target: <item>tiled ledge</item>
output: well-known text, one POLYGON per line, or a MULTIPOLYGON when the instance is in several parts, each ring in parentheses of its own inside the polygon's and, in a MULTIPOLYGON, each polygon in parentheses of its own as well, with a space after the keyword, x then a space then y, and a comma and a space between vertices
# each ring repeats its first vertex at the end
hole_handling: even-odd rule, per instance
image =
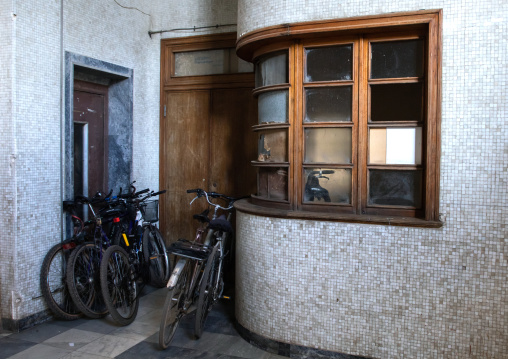
POLYGON ((368 357, 358 356, 323 350, 292 344, 284 343, 267 338, 253 332, 244 327, 236 320, 235 326, 241 337, 251 344, 265 351, 270 353, 297 359, 325 358, 334 359, 369 359, 368 357))
POLYGON ((333 213, 329 213, 289 210, 261 206, 254 203, 249 199, 244 199, 234 203, 236 209, 245 213, 268 217, 292 219, 313 220, 320 221, 343 222, 363 224, 373 224, 395 226, 430 228, 441 228, 444 224, 439 221, 428 221, 420 218, 378 216, 372 215, 360 215, 333 213))

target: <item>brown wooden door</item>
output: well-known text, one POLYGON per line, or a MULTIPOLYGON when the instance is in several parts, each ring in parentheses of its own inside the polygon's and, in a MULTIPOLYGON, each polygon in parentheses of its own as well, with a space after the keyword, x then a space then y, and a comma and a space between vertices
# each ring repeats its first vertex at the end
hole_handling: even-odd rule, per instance
POLYGON ((161 229, 166 241, 170 243, 180 238, 192 240, 198 223, 192 219, 192 214, 198 213, 206 208, 201 199, 189 206, 193 196, 185 191, 191 188, 201 188, 235 196, 249 195, 255 192, 256 184, 256 173, 254 168, 250 165, 250 161, 256 158, 257 151, 255 137, 251 130, 251 126, 255 125, 257 120, 257 110, 251 88, 220 89, 179 91, 165 91, 166 115, 161 122, 160 185, 169 192, 161 197, 160 207, 161 217, 161 229))
POLYGON ((73 110, 74 132, 74 179, 75 195, 79 195, 86 194, 91 197, 98 191, 104 192, 108 190, 107 186, 108 182, 108 150, 107 95, 108 91, 106 86, 75 80, 74 85, 73 110), (87 158, 86 164, 82 161, 87 158))
MULTIPOLYGON (((160 187, 168 192, 160 197, 160 224, 163 236, 169 244, 179 238, 193 239, 189 236, 189 229, 192 224, 192 217, 181 215, 188 210, 190 200, 185 191, 191 188, 208 188, 207 176, 209 161, 208 149, 209 137, 209 91, 166 92, 165 101, 167 114, 161 122, 160 187)), ((199 204, 196 204, 195 209, 199 208, 199 204)))

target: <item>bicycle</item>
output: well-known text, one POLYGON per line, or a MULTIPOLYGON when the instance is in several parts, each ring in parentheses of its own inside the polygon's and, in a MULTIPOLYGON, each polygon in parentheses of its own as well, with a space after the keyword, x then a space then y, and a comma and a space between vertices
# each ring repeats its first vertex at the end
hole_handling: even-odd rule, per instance
POLYGON ((214 303, 221 297, 224 286, 222 276, 223 262, 225 255, 226 241, 233 231, 231 223, 233 204, 238 199, 214 192, 207 192, 201 189, 186 190, 190 193, 196 193, 196 197, 191 201, 191 205, 198 198, 205 197, 209 205, 215 207, 211 221, 207 211, 193 217, 206 225, 198 229, 196 237, 192 242, 182 239, 176 242, 169 248, 169 252, 179 257, 167 285, 169 289, 165 302, 159 330, 159 345, 163 349, 168 347, 182 317, 196 310, 195 328, 194 333, 197 338, 201 337, 204 325, 209 312, 214 303), (226 200, 228 204, 224 207, 212 202, 209 198, 226 200), (226 214, 217 215, 219 209, 223 210, 226 214))
POLYGON ((319 180, 323 178, 327 180, 330 179, 323 174, 332 174, 336 172, 333 170, 321 170, 317 171, 311 171, 308 176, 307 181, 305 185, 304 200, 307 201, 321 200, 322 199, 326 202, 331 202, 329 191, 321 186, 319 180))
POLYGON ((103 199, 99 193, 91 200, 83 196, 78 196, 75 200, 79 203, 87 205, 92 217, 89 221, 93 227, 91 241, 82 244, 75 248, 69 258, 66 270, 66 281, 70 296, 78 309, 89 318, 100 318, 104 316, 108 313, 101 291, 100 284, 100 263, 105 251, 110 245, 119 243, 119 235, 120 217, 125 216, 126 212, 126 208, 122 207, 120 202, 111 202, 107 201, 112 192, 111 192, 103 199), (93 207, 106 202, 107 206, 99 209, 93 207), (106 233, 106 228, 108 231, 108 236, 106 233))
POLYGON ((76 213, 76 201, 64 201, 63 204, 64 211, 70 213, 73 224, 73 236, 53 246, 47 253, 42 263, 40 275, 40 286, 42 295, 48 307, 57 318, 65 320, 74 320, 81 317, 81 313, 74 304, 70 296, 66 282, 66 267, 72 251, 79 245, 87 241, 88 232, 84 229, 88 229, 90 222, 84 222, 76 213))
POLYGON ((117 324, 124 326, 133 322, 137 315, 139 303, 139 294, 143 288, 138 290, 138 280, 144 285, 149 282, 154 273, 156 273, 156 281, 167 281, 170 273, 170 263, 165 246, 159 231, 152 223, 158 219, 158 201, 144 202, 150 198, 165 193, 165 190, 158 192, 152 192, 139 199, 132 199, 128 205, 133 206, 137 215, 134 223, 129 223, 127 230, 123 228, 121 234, 124 240, 125 246, 113 245, 107 249, 101 262, 100 269, 101 287, 104 300, 110 314, 117 324))

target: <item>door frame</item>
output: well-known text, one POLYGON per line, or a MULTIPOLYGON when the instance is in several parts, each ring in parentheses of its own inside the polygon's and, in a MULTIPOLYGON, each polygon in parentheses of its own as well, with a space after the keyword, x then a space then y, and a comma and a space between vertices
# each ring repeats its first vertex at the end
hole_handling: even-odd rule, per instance
MULTIPOLYGON (((254 72, 218 74, 195 76, 175 76, 175 53, 208 50, 231 48, 236 49, 236 32, 165 39, 161 39, 160 115, 160 134, 163 134, 162 129, 164 121, 167 119, 167 109, 165 108, 166 96, 171 96, 172 92, 224 89, 247 88, 254 89, 254 72)), ((159 187, 163 190, 164 160, 164 138, 160 138, 159 145, 159 161, 160 165, 159 176, 159 187)), ((167 225, 165 217, 171 214, 164 214, 165 202, 170 200, 167 195, 160 198, 160 209, 159 224, 163 234, 167 225)))
MULTIPOLYGON (((122 168, 111 168, 113 161, 108 161, 108 173, 113 174, 108 177, 108 184, 110 188, 128 187, 132 177, 132 160, 133 156, 132 143, 133 117, 133 70, 125 67, 70 52, 65 52, 64 102, 64 112, 62 140, 62 175, 63 179, 62 200, 72 200, 74 193, 73 177, 74 165, 73 161, 74 133, 73 105, 75 73, 87 73, 94 78, 109 83, 108 90, 109 102, 107 106, 108 114, 109 133, 108 138, 109 156, 112 156, 111 146, 113 142, 109 139, 113 136, 120 137, 118 140, 122 142, 123 146, 117 146, 115 155, 123 157, 122 168), (116 133, 111 130, 120 129, 125 132, 121 137, 116 133), (109 106, 113 101, 116 106, 109 106)), ((69 215, 63 221, 62 238, 68 236, 72 227, 69 215)))

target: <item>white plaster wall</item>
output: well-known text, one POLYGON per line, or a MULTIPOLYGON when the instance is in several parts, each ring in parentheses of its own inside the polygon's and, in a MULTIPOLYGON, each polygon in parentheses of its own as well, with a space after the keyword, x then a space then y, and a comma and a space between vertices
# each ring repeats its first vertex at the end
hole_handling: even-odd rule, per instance
POLYGON ((508 358, 508 249, 507 245, 508 199, 508 151, 507 132, 508 104, 506 100, 508 84, 508 3, 504 1, 377 1, 277 0, 269 1, 239 1, 238 35, 268 26, 286 23, 428 9, 443 8, 442 139, 440 210, 446 220, 442 229, 425 229, 272 219, 250 216, 239 216, 239 264, 237 302, 240 322, 252 331, 280 341, 347 353, 383 358, 417 358, 444 357, 508 358))
POLYGON ((159 135, 160 39, 164 37, 186 36, 227 31, 236 31, 234 27, 195 31, 179 31, 149 37, 148 31, 184 27, 203 26, 236 22, 236 0, 192 1, 142 0, 91 0, 86 2, 75 0, 0 0, 0 23, 2 46, 0 57, 0 135, 0 198, 1 202, 0 241, 0 313, 2 318, 17 320, 32 316, 44 310, 45 305, 40 297, 39 272, 44 256, 51 246, 59 242, 62 236, 61 215, 62 179, 66 163, 62 163, 64 110, 64 53, 69 52, 132 69, 134 82, 133 107, 133 177, 140 188, 159 189, 159 135))

